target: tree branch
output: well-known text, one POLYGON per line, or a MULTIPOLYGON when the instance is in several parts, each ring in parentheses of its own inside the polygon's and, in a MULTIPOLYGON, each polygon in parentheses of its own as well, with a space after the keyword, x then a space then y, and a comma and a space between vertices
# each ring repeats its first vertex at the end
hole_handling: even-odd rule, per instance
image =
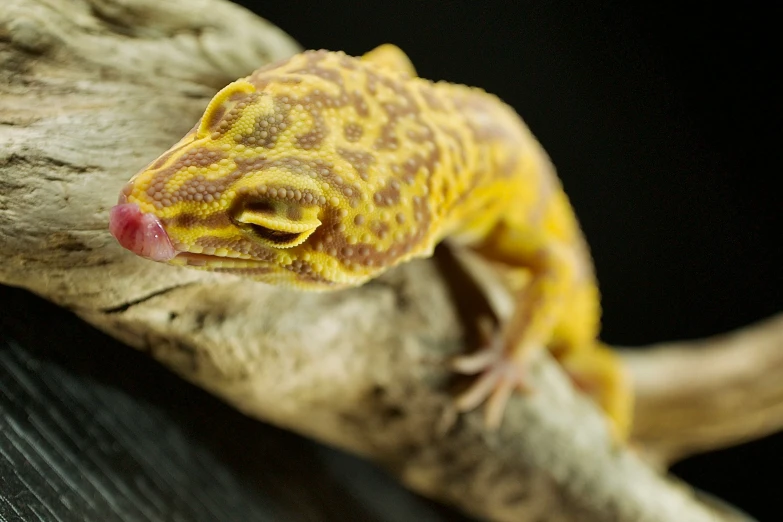
POLYGON ((606 521, 743 520, 740 516, 701 501, 691 489, 651 469, 629 450, 611 444, 603 419, 589 401, 575 393, 556 365, 545 355, 534 370, 535 394, 513 398, 504 425, 496 434, 485 433, 480 412, 457 417, 452 407, 452 391, 461 384, 446 369, 449 358, 476 345, 475 318, 489 307, 476 289, 442 248, 437 260, 413 262, 364 287, 332 294, 302 294, 236 279, 152 263, 125 253, 107 233, 107 212, 127 178, 187 132, 217 88, 265 63, 298 51, 296 44, 276 28, 229 3, 216 0, 4 0, 0 12, 0 250, 7 257, 0 266, 0 281, 28 289, 71 309, 96 326, 157 358, 183 377, 206 388, 244 412, 379 461, 417 491, 492 520, 606 521))
POLYGON ((636 391, 636 419, 633 437, 656 460, 668 464, 692 454, 728 446, 757 438, 783 429, 783 315, 779 315, 756 325, 728 334, 698 341, 669 343, 652 346, 644 351, 624 353, 624 358, 632 373, 636 391))

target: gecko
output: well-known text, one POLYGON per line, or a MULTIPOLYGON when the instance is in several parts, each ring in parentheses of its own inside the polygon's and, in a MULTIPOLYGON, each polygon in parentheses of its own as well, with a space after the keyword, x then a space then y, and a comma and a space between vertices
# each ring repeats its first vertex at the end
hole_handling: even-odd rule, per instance
POLYGON ((483 346, 452 361, 453 371, 476 376, 470 386, 454 398, 458 411, 468 411, 485 404, 485 421, 490 428, 498 428, 511 393, 525 389, 534 355, 548 349, 580 388, 588 393, 606 413, 612 432, 624 439, 631 423, 632 399, 628 379, 618 356, 599 341, 600 297, 590 252, 576 217, 548 155, 514 109, 480 88, 420 78, 406 54, 393 44, 384 44, 359 57, 324 50, 308 51, 264 67, 218 91, 197 123, 180 141, 138 173, 122 188, 117 205, 110 210, 109 229, 123 248, 153 261, 248 277, 262 282, 310 291, 326 291, 358 286, 408 259, 431 256, 434 246, 444 240, 471 250, 514 273, 524 274, 525 283, 514 289, 514 309, 509 319, 492 330, 483 346))

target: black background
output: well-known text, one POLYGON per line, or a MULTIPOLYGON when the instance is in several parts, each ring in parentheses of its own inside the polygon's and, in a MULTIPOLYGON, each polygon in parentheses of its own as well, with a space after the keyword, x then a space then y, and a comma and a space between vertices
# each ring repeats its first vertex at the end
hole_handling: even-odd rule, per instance
MULTIPOLYGON (((780 83, 772 78, 780 66, 774 8, 747 3, 718 6, 605 3, 600 6, 561 1, 496 4, 476 2, 246 2, 241 2, 286 31, 307 48, 341 49, 356 56, 383 42, 395 42, 410 55, 421 76, 480 86, 504 99, 521 113, 554 159, 593 250, 604 299, 604 339, 612 344, 633 345, 716 334, 758 320, 782 309, 780 193, 772 188, 780 175, 778 138, 781 124, 780 83)), ((215 502, 225 502, 225 520, 243 520, 274 496, 288 513, 311 513, 289 519, 338 520, 349 511, 366 520, 455 520, 448 512, 401 511, 412 500, 363 464, 245 418, 214 399, 171 376, 144 355, 127 350, 61 311, 21 291, 0 288, 0 352, 7 374, 0 386, 6 399, 28 370, 54 391, 58 385, 93 389, 96 396, 120 390, 120 397, 84 400, 85 404, 128 404, 126 409, 104 408, 106 418, 159 419, 140 435, 152 449, 202 452, 208 465, 229 471, 222 483, 203 478, 215 502), (253 490, 240 499, 235 483, 253 490), (306 483, 315 468, 318 488, 306 483), (365 507, 351 507, 360 496, 365 507)), ((689 460, 673 469, 683 479, 740 507, 763 521, 783 519, 779 497, 783 481, 783 434, 689 460)), ((15 421, 15 437, 40 437, 30 411, 44 417, 53 407, 42 402, 38 411, 17 405, 2 413, 15 421)), ((161 459, 161 465, 193 470, 189 487, 171 486, 171 499, 200 494, 199 459, 161 459)), ((101 466, 127 480, 132 494, 151 469, 129 472, 123 445, 101 466)), ((25 471, 13 467, 14 454, 0 464, 0 480, 23 477, 25 471)), ((69 438, 93 440, 92 425, 73 425, 69 438)), ((63 399, 64 413, 77 407, 63 399)), ((50 500, 57 503, 57 487, 50 500)))
MULTIPOLYGON (((772 26, 779 17, 774 8, 747 2, 715 3, 681 2, 674 7, 659 3, 558 1, 542 2, 364 2, 332 1, 293 6, 285 2, 240 2, 285 30, 307 48, 326 48, 358 55, 385 41, 397 44, 410 56, 420 76, 479 86, 499 96, 518 110, 552 156, 593 250, 604 301, 603 338, 612 344, 631 345, 711 335, 753 322, 783 309, 783 279, 781 275, 781 193, 772 188, 780 175, 781 86, 775 75, 781 68, 779 28, 772 26)), ((740 506, 763 521, 783 519, 778 497, 783 489, 783 434, 687 461, 673 470, 684 479, 740 506)))

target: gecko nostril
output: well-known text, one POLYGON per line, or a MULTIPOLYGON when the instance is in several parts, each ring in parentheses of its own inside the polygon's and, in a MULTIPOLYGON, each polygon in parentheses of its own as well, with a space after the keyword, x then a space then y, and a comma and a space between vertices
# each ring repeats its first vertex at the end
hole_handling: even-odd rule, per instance
POLYGON ((167 261, 175 257, 177 252, 174 248, 168 235, 159 219, 152 214, 142 212, 136 204, 130 203, 118 204, 110 210, 109 228, 112 235, 117 239, 121 246, 142 257, 157 261, 167 261))

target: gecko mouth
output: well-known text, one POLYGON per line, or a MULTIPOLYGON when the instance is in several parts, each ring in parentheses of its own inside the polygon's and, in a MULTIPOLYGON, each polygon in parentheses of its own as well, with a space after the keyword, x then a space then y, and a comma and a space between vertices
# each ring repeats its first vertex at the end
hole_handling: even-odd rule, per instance
POLYGON ((235 266, 239 265, 244 266, 251 266, 255 264, 252 260, 228 256, 223 256, 185 251, 179 251, 170 262, 177 264, 181 264, 191 266, 199 266, 216 265, 235 266))
POLYGON ((184 245, 176 245, 171 239, 160 219, 153 214, 142 212, 136 203, 121 203, 111 209, 109 227, 111 233, 123 247, 137 255, 154 261, 165 262, 181 266, 208 267, 216 269, 233 270, 261 269, 263 264, 245 255, 237 256, 188 251, 184 245))
POLYGON ((173 260, 176 263, 180 262, 183 264, 191 266, 204 266, 208 264, 213 263, 218 260, 222 260, 223 258, 219 256, 204 254, 200 254, 184 251, 186 252, 180 252, 176 254, 173 260))
POLYGON ((247 256, 225 256, 208 253, 187 251, 183 245, 175 246, 160 219, 153 214, 142 212, 136 203, 121 203, 111 209, 110 214, 109 229, 121 246, 139 256, 156 261, 197 267, 240 268, 258 267, 258 263, 247 256))

